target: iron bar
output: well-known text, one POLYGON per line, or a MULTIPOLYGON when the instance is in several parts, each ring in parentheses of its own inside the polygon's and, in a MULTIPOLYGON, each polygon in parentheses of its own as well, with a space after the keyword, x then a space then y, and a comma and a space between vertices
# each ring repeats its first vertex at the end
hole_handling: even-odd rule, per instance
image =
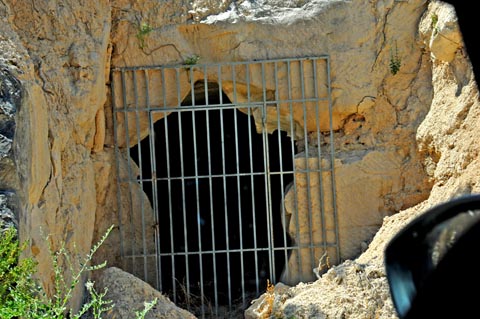
MULTIPOLYGON (((308 132, 307 127, 307 108, 305 100, 305 89, 304 66, 304 61, 300 59, 299 64, 300 81, 303 111, 304 125, 303 124, 304 130, 305 156, 305 160, 306 178, 307 185, 312 185, 311 184, 310 165, 310 149, 308 132)), ((309 186, 307 186, 306 192, 307 192, 308 215, 309 225, 308 224, 310 242, 314 241, 313 240, 313 213, 311 189, 309 186)), ((310 250, 310 258, 311 266, 315 265, 314 264, 314 250, 312 247, 310 250)))
MULTIPOLYGON (((265 104, 274 106, 279 103, 289 103, 316 102, 317 100, 313 98, 307 98, 303 99, 288 99, 276 100, 262 101, 240 102, 236 104, 232 103, 227 103, 221 104, 217 103, 213 103, 207 106, 200 105, 196 105, 195 108, 199 110, 211 110, 216 108, 219 109, 231 109, 248 108, 253 109, 261 107, 265 104)), ((159 106, 143 107, 139 107, 138 111, 143 111, 162 112, 166 111, 177 112, 190 112, 189 108, 180 106, 159 106)), ((135 113, 136 111, 135 109, 127 109, 123 112, 130 113, 130 112, 135 113)), ((328 99, 324 98, 319 98, 318 101, 328 101, 328 99)))
MULTIPOLYGON (((254 221, 252 224, 254 244, 255 251, 254 252, 255 278, 255 282, 256 294, 259 294, 259 283, 258 264, 258 260, 257 241, 257 229, 256 224, 254 221)), ((249 119, 248 123, 249 157, 249 164, 250 172, 253 172, 253 162, 252 139, 252 124, 250 119, 252 118, 251 110, 249 107, 247 110, 249 119)), ((246 73, 247 95, 247 102, 251 102, 250 79, 250 69, 249 64, 246 64, 246 73)), ((254 174, 250 174, 250 185, 252 202, 255 202, 255 191, 254 174)), ((256 219, 256 210, 255 205, 252 205, 252 220, 255 221, 256 219)))
MULTIPOLYGON (((230 249, 205 250, 201 251, 177 252, 160 253, 160 256, 166 257, 170 257, 171 255, 178 256, 192 256, 212 254, 212 255, 225 253, 258 252, 268 252, 271 248, 267 247, 258 247, 256 248, 230 249)), ((324 244, 320 242, 321 243, 314 243, 301 245, 279 246, 273 248, 273 250, 277 251, 281 251, 285 249, 294 249, 294 250, 310 248, 319 248, 318 244, 324 244)), ((126 255, 125 258, 143 258, 143 254, 141 255, 126 255)), ((336 247, 336 243, 327 243, 327 247, 336 247)), ((155 257, 155 254, 149 254, 148 257, 155 257)))
MULTIPOLYGON (((118 138, 118 130, 117 115, 118 115, 116 111, 117 107, 116 102, 116 92, 114 78, 114 73, 110 73, 111 81, 111 92, 113 121, 114 139, 114 149, 116 160, 115 162, 117 182, 116 180, 117 192, 117 202, 119 237, 120 254, 121 258, 122 266, 125 270, 126 267, 124 243, 125 233, 123 222, 123 212, 121 203, 122 203, 121 181, 120 176, 121 173, 120 168, 120 161, 121 155, 119 147, 118 138)), ((125 94, 122 94, 122 99, 124 99, 125 94)))
MULTIPOLYGON (((141 140, 140 131, 140 115, 138 111, 138 87, 137 72, 132 72, 132 76, 134 96, 134 103, 136 111, 135 116, 135 127, 138 149, 137 155, 138 159, 139 174, 137 178, 140 187, 138 190, 138 195, 140 199, 141 225, 142 249, 145 256, 147 253, 146 241, 145 212, 144 197, 143 176, 143 165, 141 160, 142 156, 141 140)), ((146 257, 143 257, 143 269, 145 281, 149 282, 148 281, 148 263, 146 257)))
MULTIPOLYGON (((317 134, 316 133, 317 140, 317 164, 319 183, 320 209, 320 217, 322 233, 322 239, 324 251, 323 253, 327 253, 328 257, 327 246, 326 247, 327 239, 327 230, 325 218, 325 206, 323 185, 322 162, 322 145, 320 137, 320 123, 319 100, 315 104, 316 126, 317 134)), ((314 89, 314 97, 319 97, 317 78, 317 61, 312 64, 313 79, 314 89)), ((330 164, 333 166, 333 163, 330 164)))
MULTIPOLYGON (((288 263, 288 258, 287 239, 287 233, 288 231, 286 223, 285 198, 284 174, 280 174, 280 189, 282 190, 281 195, 280 217, 282 222, 283 234, 283 244, 285 248, 284 253, 285 266, 287 273, 289 268, 288 263)), ((277 140, 279 152, 279 166, 280 172, 284 172, 283 161, 281 132, 280 113, 281 112, 277 111, 277 140)), ((274 62, 274 68, 275 90, 275 100, 279 100, 279 93, 278 70, 278 62, 274 62)), ((290 125, 292 125, 292 120, 293 116, 290 116, 290 125)))
POLYGON ((330 58, 326 57, 325 59, 327 63, 327 75, 328 97, 329 119, 329 126, 330 148, 331 176, 332 201, 335 232, 336 251, 338 260, 340 260, 341 253, 340 248, 338 214, 337 210, 336 189, 335 177, 334 162, 334 157, 333 122, 333 104, 331 94, 331 81, 330 58))
MULTIPOLYGON (((278 62, 298 61, 315 60, 328 60, 329 55, 318 55, 314 57, 292 58, 264 59, 260 59, 253 61, 233 61, 225 62, 209 63, 201 64, 208 67, 212 66, 225 65, 231 66, 236 65, 246 65, 277 61, 278 62)), ((131 66, 115 67, 110 70, 113 72, 119 71, 150 70, 173 69, 175 68, 184 69, 185 65, 152 65, 148 66, 131 66)))
POLYGON ((264 104, 262 108, 262 131, 263 147, 264 162, 265 176, 265 188, 266 208, 265 206, 267 221, 267 230, 269 253, 269 272, 274 279, 272 279, 272 283, 276 283, 275 276, 275 264, 274 255, 272 252, 273 242, 273 238, 272 225, 273 221, 271 207, 271 196, 270 187, 271 183, 270 176, 270 169, 269 150, 268 139, 267 135, 268 133, 265 126, 267 118, 267 106, 266 102, 267 100, 266 89, 265 66, 265 62, 261 62, 262 92, 264 104))
POLYGON ((223 178, 223 193, 224 205, 225 235, 227 258, 227 283, 228 291, 227 289, 228 299, 228 304, 230 310, 232 306, 231 276, 230 275, 231 271, 230 266, 230 253, 229 230, 228 208, 227 187, 225 173, 226 172, 225 161, 225 146, 224 125, 223 110, 220 110, 220 125, 221 145, 222 167, 222 171, 224 175, 223 178))
MULTIPOLYGON (((294 193, 294 210, 298 213, 298 204, 297 179, 295 173, 299 170, 296 166, 294 141, 295 140, 291 139, 291 150, 294 173, 293 189, 294 193)), ((288 96, 290 100, 292 96, 291 70, 291 62, 287 60, 287 86, 288 96)), ((295 215, 295 233, 296 239, 300 238, 300 229, 299 214, 297 213, 295 215)), ((297 252, 297 261, 298 269, 302 269, 302 261, 301 254, 297 252)), ((296 127, 293 126, 293 121, 290 122, 291 135, 296 137, 296 127)), ((293 117, 293 103, 289 101, 289 110, 292 117, 293 117)), ((287 262, 287 271, 289 266, 287 262)))
MULTIPOLYGON (((132 193, 132 180, 136 179, 132 173, 132 169, 130 164, 132 160, 130 154, 130 149, 128 148, 126 149, 127 157, 126 161, 127 163, 128 178, 130 179, 127 183, 129 191, 130 212, 129 216, 130 226, 131 236, 132 234, 131 243, 132 255, 135 255, 135 249, 136 251, 135 244, 135 231, 133 223, 133 217, 132 212, 134 211, 132 193)), ((124 113, 125 125, 125 129, 126 145, 130 145, 130 137, 129 128, 128 121, 129 123, 128 113, 124 113)), ((125 71, 122 71, 121 73, 122 89, 124 93, 126 90, 126 86, 125 71)), ((125 92, 122 97, 123 99, 123 109, 126 110, 127 108, 127 98, 125 92)), ((135 273, 135 259, 132 259, 132 273, 135 273)))

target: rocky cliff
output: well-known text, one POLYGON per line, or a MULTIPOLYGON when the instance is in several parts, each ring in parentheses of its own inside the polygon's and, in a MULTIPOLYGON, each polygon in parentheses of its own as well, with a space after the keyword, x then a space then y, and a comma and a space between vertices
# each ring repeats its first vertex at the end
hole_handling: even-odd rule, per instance
MULTIPOLYGON (((407 220, 431 206, 459 194, 479 192, 478 132, 480 107, 477 88, 452 7, 436 1, 353 0, 245 1, 131 1, 127 0, 95 1, 25 1, 3 0, 0 4, 0 186, 13 200, 22 239, 31 239, 28 253, 39 261, 39 276, 47 290, 52 291, 49 253, 45 239, 47 233, 54 250, 63 241, 69 250, 84 254, 112 223, 118 220, 118 204, 127 209, 131 203, 117 203, 117 193, 129 190, 117 189, 110 79, 110 69, 114 67, 181 64, 197 54, 203 63, 310 56, 328 54, 331 59, 333 119, 338 184, 341 189, 338 200, 343 211, 373 212, 374 218, 369 238, 380 228, 368 249, 359 258, 332 268, 316 282, 291 288, 275 306, 274 312, 285 316, 316 317, 394 318, 382 264, 382 251, 386 242, 407 220)), ((99 252, 98 261, 107 260, 111 266, 120 266, 119 235, 116 228, 99 252)), ((82 292, 78 289, 73 307, 80 305, 82 292)))

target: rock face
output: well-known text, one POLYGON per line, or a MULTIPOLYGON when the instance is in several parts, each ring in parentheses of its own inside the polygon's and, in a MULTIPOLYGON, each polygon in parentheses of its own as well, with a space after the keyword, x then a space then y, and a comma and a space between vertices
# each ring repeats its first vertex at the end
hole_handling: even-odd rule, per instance
POLYGON ((2 168, 1 173, 3 174, 1 187, 11 187, 17 184, 14 167, 12 145, 15 132, 15 115, 19 106, 20 106, 22 97, 22 88, 20 82, 12 75, 9 67, 2 65, 2 69, 0 72, 0 150, 0 156, 2 168))
MULTIPOLYGON (((281 301, 271 306, 278 316, 285 316, 329 318, 345 317, 352 318, 398 318, 389 296, 389 290, 384 270, 383 256, 385 247, 393 236, 414 218, 433 206, 458 196, 474 193, 480 193, 478 153, 480 148, 477 142, 480 123, 480 102, 477 84, 474 80, 471 67, 462 42, 455 43, 454 39, 461 39, 452 7, 439 2, 430 3, 419 24, 420 37, 432 58, 432 85, 435 93, 429 112, 417 130, 417 141, 420 151, 426 154, 425 163, 426 172, 432 177, 433 187, 428 199, 410 208, 401 209, 399 213, 384 218, 382 226, 364 253, 354 260, 349 260, 328 270, 320 279, 311 284, 299 285, 275 297, 281 301), (433 51, 439 46, 430 47, 436 41, 446 41, 457 48, 453 59, 446 61, 439 58, 439 53, 433 51), (431 28, 433 16, 440 25, 449 25, 451 29, 446 34, 452 35, 452 41, 431 39, 444 36, 431 28)), ((247 312, 251 314, 255 309, 253 305, 247 312)), ((251 318, 264 318, 257 314, 251 318)))
MULTIPOLYGON (((360 254, 377 231, 385 216, 390 215, 395 209, 393 200, 402 193, 401 176, 402 172, 401 155, 394 151, 387 152, 375 151, 357 151, 337 154, 335 164, 336 212, 333 211, 331 188, 332 178, 329 163, 322 163, 325 171, 322 175, 322 190, 320 190, 320 181, 318 175, 313 175, 308 178, 305 173, 301 173, 306 167, 305 157, 299 155, 295 162, 295 167, 300 170, 296 177, 297 183, 296 188, 290 188, 285 195, 285 208, 287 213, 288 227, 288 232, 295 244, 308 246, 310 242, 336 242, 336 232, 338 235, 340 256, 333 246, 325 250, 321 248, 314 248, 314 263, 310 259, 310 248, 304 248, 293 252, 289 257, 289 263, 281 277, 281 282, 294 286, 300 282, 311 282, 317 280, 317 274, 311 270, 319 268, 319 261, 325 253, 329 263, 336 266, 340 261, 354 258, 360 254), (310 211, 316 212, 324 210, 326 234, 322 230, 322 220, 318 214, 309 215, 310 211), (313 239, 309 238, 311 229, 313 239), (301 265, 296 261, 301 258, 301 265), (360 185, 369 185, 364 188, 360 185), (337 221, 334 220, 336 214, 337 221)), ((312 170, 318 166, 318 159, 312 156, 308 161, 308 165, 312 170)))
MULTIPOLYGON (((426 7, 426 1, 377 1, 367 3, 363 1, 309 1, 291 2, 265 1, 261 4, 245 1, 241 3, 225 2, 218 8, 211 7, 208 2, 195 1, 190 9, 187 4, 180 2, 164 4, 146 1, 141 5, 118 1, 113 7, 112 18, 116 23, 112 31, 112 67, 189 64, 192 57, 200 56, 199 63, 211 63, 237 61, 250 61, 276 58, 329 55, 333 110, 332 119, 336 156, 335 169, 338 173, 339 214, 344 214, 342 227, 346 234, 355 229, 356 236, 341 238, 346 245, 341 249, 346 253, 337 260, 353 257, 361 251, 362 242, 368 242, 380 225, 383 217, 415 204, 427 198, 431 185, 422 165, 422 153, 418 153, 415 142, 415 132, 426 114, 432 99, 431 66, 430 56, 422 51, 421 43, 415 38, 420 18, 426 7), (390 65, 393 58, 401 60, 399 72, 394 75, 390 65)), ((190 81, 203 78, 205 72, 170 74, 166 71, 165 78, 171 77, 179 88, 166 92, 166 102, 159 101, 158 105, 176 105, 189 93, 190 81)), ((250 82, 246 84, 246 76, 240 72, 236 80, 237 85, 244 88, 248 85, 254 96, 261 86, 260 74, 252 72, 250 82)), ((112 101, 116 106, 134 107, 132 92, 124 100, 118 96, 112 101)), ((106 145, 113 146, 111 117, 107 116, 106 145)), ((140 112, 139 119, 142 138, 147 134, 147 115, 140 112)), ((306 264, 302 277, 305 281, 313 278, 312 265, 306 264)), ((208 80, 216 81, 215 70, 206 69, 208 80)), ((117 116, 120 133, 126 121, 122 116, 117 116)), ((228 95, 232 83, 226 79, 224 91, 228 95)), ((275 87, 266 77, 267 93, 275 87)), ((158 78, 152 70, 150 86, 155 87, 154 78, 158 78)), ((153 95, 148 97, 154 105, 159 96, 153 95)), ((121 135, 116 144, 127 145, 121 135)), ((131 112, 128 122, 132 123, 135 113, 131 112)), ((135 144, 137 139, 130 136, 130 145, 135 144)), ((313 120, 307 127, 316 126, 313 120)), ((144 101, 144 97, 138 96, 138 101, 144 101)), ((111 212, 96 212, 107 215, 111 212)))
POLYGON ((16 206, 16 193, 9 191, 1 191, 0 194, 0 232, 7 228, 12 227, 18 229, 18 225, 17 216, 15 216, 16 206))
MULTIPOLYGON (((54 250, 63 241, 70 250, 85 254, 110 225, 124 222, 118 218, 119 208, 128 213, 123 218, 135 217, 134 204, 117 201, 119 192, 130 192, 117 185, 117 178, 125 173, 121 158, 117 172, 114 151, 112 105, 115 100, 110 97, 110 67, 184 64, 198 54, 200 63, 261 60, 276 58, 329 55, 332 93, 335 162, 340 227, 345 233, 342 259, 353 258, 362 251, 362 242, 368 243, 384 220, 385 227, 413 212, 418 213, 430 205, 462 193, 479 192, 478 134, 475 130, 479 125, 478 93, 463 46, 453 10, 440 2, 379 0, 223 1, 164 1, 144 0, 58 1, 38 0, 31 3, 7 0, 0 3, 0 187, 18 195, 18 217, 21 239, 32 239, 29 251, 39 262, 39 278, 50 293, 53 287, 50 259, 45 238, 49 233, 54 250)), ((342 306, 346 315, 356 310, 347 304, 356 296, 341 299, 322 290, 322 282, 338 281, 339 273, 357 269, 356 263, 330 269, 316 284, 294 288, 277 310, 286 315, 322 314, 336 316, 329 305, 342 306)), ((385 230, 378 233, 369 248, 358 260, 367 279, 375 266, 375 287, 381 287, 380 303, 356 311, 357 318, 373 315, 383 318, 394 317, 385 289, 385 279, 380 269, 385 230)), ((107 260, 110 266, 121 266, 118 227, 95 257, 100 262, 107 260)), ((290 279, 302 272, 302 279, 314 279, 310 266, 290 275, 290 279)), ((136 190, 131 202, 140 203, 145 196, 136 190)), ((82 292, 77 289, 72 306, 78 308, 82 292)), ((327 285, 334 292, 349 286, 327 285)), ((254 89, 258 83, 254 81, 249 84, 254 89)), ((118 146, 127 146, 121 139, 118 146)))
POLYGON ((135 317, 135 313, 144 309, 144 302, 150 302, 156 299, 157 301, 154 307, 145 316, 146 319, 161 318, 168 319, 172 318, 179 319, 192 319, 197 318, 187 311, 179 308, 165 296, 141 280, 134 276, 115 267, 104 269, 98 279, 96 286, 97 291, 103 291, 108 290, 104 300, 111 300, 116 306, 111 310, 107 312, 103 318, 110 319, 130 319, 135 317))
MULTIPOLYGON (((16 105, 15 122, 16 129, 12 144, 15 167, 2 169, 2 177, 8 174, 11 186, 18 192, 20 200, 19 209, 20 237, 25 240, 31 239, 30 253, 38 260, 39 276, 47 291, 52 292, 53 286, 49 252, 46 243, 46 236, 51 235, 53 250, 58 249, 61 242, 65 242, 67 248, 73 251, 74 244, 80 254, 89 252, 94 230, 96 203, 95 175, 91 155, 92 151, 103 148, 103 142, 95 138, 99 133, 96 124, 105 121, 94 121, 103 115, 103 105, 106 99, 107 57, 110 29, 110 7, 108 1, 92 2, 61 2, 42 1, 34 3, 8 1, 0 3, 0 17, 2 21, 0 29, 0 56, 2 75, 7 70, 23 87, 20 105, 16 105)), ((81 296, 80 287, 75 293, 73 306, 78 307, 81 296)))
MULTIPOLYGON (((17 78, 17 74, 18 70, 16 66, 19 57, 17 53, 18 48, 13 45, 9 39, 6 37, 0 39, 0 217, 1 229, 12 226, 18 228, 18 198, 17 191, 19 187, 19 181, 15 165, 13 140, 15 135, 16 127, 16 114, 21 106, 24 91, 21 83, 17 78)), ((12 35, 11 29, 6 26, 2 30, 7 35, 12 35)))

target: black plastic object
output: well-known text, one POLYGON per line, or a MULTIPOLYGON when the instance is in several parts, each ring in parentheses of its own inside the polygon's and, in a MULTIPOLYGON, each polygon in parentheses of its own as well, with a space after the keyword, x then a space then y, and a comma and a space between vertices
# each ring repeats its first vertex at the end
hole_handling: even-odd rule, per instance
POLYGON ((478 263, 480 250, 480 195, 471 195, 458 198, 434 207, 415 219, 393 238, 386 248, 385 253, 385 263, 387 278, 393 302, 398 314, 401 319, 425 318, 473 318, 478 317, 478 309, 480 302, 478 291, 480 287, 480 267, 478 263))

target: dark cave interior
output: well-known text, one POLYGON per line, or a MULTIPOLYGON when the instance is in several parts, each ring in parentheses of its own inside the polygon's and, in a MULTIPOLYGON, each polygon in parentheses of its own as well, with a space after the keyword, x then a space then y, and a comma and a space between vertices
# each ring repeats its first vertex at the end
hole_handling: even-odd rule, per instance
MULTIPOLYGON (((194 110, 190 96, 181 103, 188 111, 174 112, 154 124, 154 134, 158 205, 161 287, 157 287, 179 305, 187 301, 186 290, 192 296, 200 296, 202 285, 204 298, 214 305, 230 305, 246 296, 256 297, 265 290, 268 280, 275 283, 280 276, 287 259, 288 249, 277 249, 290 246, 291 242, 281 224, 282 196, 288 184, 293 181, 293 157, 297 148, 286 133, 277 131, 263 135, 256 132, 253 118, 231 107, 213 107, 207 110, 194 110)), ((149 137, 140 142, 143 189, 153 203, 151 154, 149 137)), ((232 105, 224 93, 221 100, 218 87, 209 83, 208 104, 232 105)), ((194 100, 197 106, 205 105, 205 88, 201 85, 196 85, 194 100)), ((138 165, 139 145, 130 149, 130 155, 138 165)))

